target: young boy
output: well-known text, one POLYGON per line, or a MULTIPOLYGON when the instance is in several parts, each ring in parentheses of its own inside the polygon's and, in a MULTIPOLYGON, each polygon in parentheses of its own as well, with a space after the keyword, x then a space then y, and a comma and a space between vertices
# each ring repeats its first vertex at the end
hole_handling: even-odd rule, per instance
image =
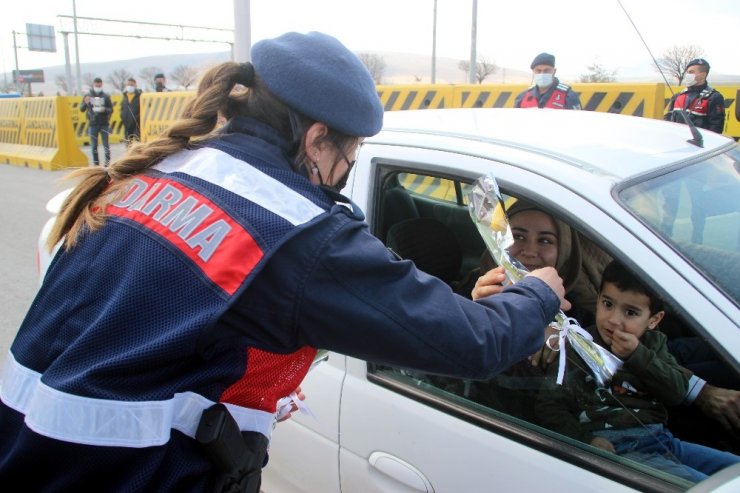
POLYGON ((624 365, 616 374, 607 388, 599 388, 584 361, 568 346, 569 365, 564 384, 540 395, 537 412, 542 424, 570 437, 695 482, 740 461, 740 456, 676 439, 665 426, 668 417, 666 406, 680 404, 686 395, 688 379, 666 347, 666 335, 655 330, 664 315, 661 301, 634 276, 613 260, 604 270, 596 307, 595 326, 589 329, 596 343, 612 352, 624 361, 624 365))

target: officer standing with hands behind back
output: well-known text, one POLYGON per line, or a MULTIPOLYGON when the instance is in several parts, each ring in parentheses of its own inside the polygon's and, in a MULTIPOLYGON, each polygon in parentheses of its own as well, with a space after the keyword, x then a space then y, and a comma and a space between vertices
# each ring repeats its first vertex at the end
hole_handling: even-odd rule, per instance
POLYGON ((581 103, 578 96, 569 85, 560 82, 555 75, 556 71, 554 55, 547 53, 541 53, 533 59, 530 67, 533 73, 533 85, 518 95, 514 104, 514 108, 532 108, 581 109, 581 103))
POLYGON ((710 68, 709 63, 702 57, 689 61, 683 81, 686 88, 679 93, 673 95, 669 103, 667 112, 664 116, 664 120, 681 123, 685 123, 684 118, 677 113, 686 110, 694 126, 722 134, 724 129, 725 121, 725 109, 723 95, 707 84, 707 79, 710 68))
POLYGON ((543 328, 561 309, 569 309, 560 277, 552 266, 536 270, 498 294, 475 301, 456 295, 444 281, 419 271, 410 260, 398 260, 370 230, 361 209, 341 193, 364 137, 375 135, 382 127, 383 109, 373 78, 359 58, 336 39, 323 33, 289 33, 253 44, 250 63, 223 62, 204 73, 195 96, 177 119, 159 138, 134 146, 108 168, 84 168, 73 172, 79 182, 63 206, 48 241, 52 245, 63 242, 10 348, 0 390, 0 477, 8 484, 22 484, 26 491, 72 491, 181 492, 226 491, 229 485, 257 493, 279 400, 298 389, 320 349, 408 369, 472 379, 488 378, 538 350, 543 344, 543 328))

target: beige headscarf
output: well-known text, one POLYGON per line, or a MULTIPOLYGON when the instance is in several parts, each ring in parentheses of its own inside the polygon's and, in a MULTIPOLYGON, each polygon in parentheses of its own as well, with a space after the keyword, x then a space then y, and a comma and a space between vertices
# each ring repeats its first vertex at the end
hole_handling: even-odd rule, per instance
POLYGON ((550 213, 540 206, 524 199, 517 199, 515 203, 508 208, 507 213, 509 220, 517 214, 527 210, 534 210, 542 212, 551 217, 556 225, 558 238, 557 244, 558 250, 556 265, 555 267, 563 281, 566 293, 570 291, 578 280, 581 270, 582 253, 578 235, 568 224, 556 218, 550 213))

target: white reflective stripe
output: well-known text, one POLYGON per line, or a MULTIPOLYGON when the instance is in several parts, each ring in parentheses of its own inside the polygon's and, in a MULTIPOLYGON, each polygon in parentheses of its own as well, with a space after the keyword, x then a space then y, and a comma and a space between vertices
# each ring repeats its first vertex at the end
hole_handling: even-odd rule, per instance
MULTIPOLYGON (((3 371, 0 398, 6 405, 25 415, 25 422, 29 428, 42 435, 67 442, 99 446, 119 446, 137 448, 166 444, 170 439, 170 429, 175 429, 194 439, 202 412, 215 403, 200 395, 190 392, 176 394, 172 399, 161 401, 141 401, 137 402, 108 400, 83 397, 61 392, 42 383, 40 374, 20 365, 9 351, 3 371)), ((258 431, 270 439, 275 418, 273 413, 226 404, 242 431, 258 431)))
POLYGON ((178 152, 158 163, 153 168, 165 173, 181 172, 208 181, 239 195, 275 213, 294 225, 303 224, 324 212, 320 207, 282 183, 263 173, 254 167, 219 150, 210 148, 203 148, 195 150, 178 152))

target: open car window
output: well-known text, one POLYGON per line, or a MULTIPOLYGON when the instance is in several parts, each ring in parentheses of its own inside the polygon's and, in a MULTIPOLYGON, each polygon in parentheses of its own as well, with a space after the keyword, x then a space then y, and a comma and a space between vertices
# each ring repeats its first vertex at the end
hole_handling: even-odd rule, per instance
MULTIPOLYGON (((482 433, 504 434, 530 446, 542 448, 547 443, 554 443, 566 460, 579 458, 587 463, 595 461, 606 469, 617 466, 628 476, 638 472, 681 489, 689 488, 696 481, 678 469, 672 470, 663 463, 655 463, 641 457, 639 453, 613 453, 583 441, 571 427, 563 426, 558 413, 568 413, 575 418, 575 428, 591 417, 577 409, 586 399, 578 382, 589 380, 589 369, 574 357, 569 376, 561 386, 556 383, 557 371, 535 368, 525 359, 489 381, 476 381, 439 376, 380 365, 368 364, 369 380, 403 393, 405 388, 417 400, 420 394, 429 405, 479 425, 482 433)), ((384 171, 381 192, 376 197, 373 232, 401 257, 414 261, 420 269, 443 280, 460 295, 470 298, 475 279, 484 272, 481 265, 486 248, 469 216, 467 194, 473 183, 461 177, 432 175, 411 169, 404 171, 384 171)), ((719 424, 702 415, 696 406, 669 406, 667 419, 673 431, 682 439, 737 453, 737 443, 726 436, 719 424)), ((604 396, 604 403, 623 416, 625 427, 638 430, 639 439, 669 456, 671 452, 662 442, 665 435, 652 423, 659 418, 653 416, 648 424, 639 412, 629 411, 634 402, 619 393, 631 393, 626 383, 615 382, 599 390, 604 396)), ((610 253, 578 232, 584 252, 589 258, 589 275, 580 276, 581 286, 573 292, 580 303, 574 301, 574 311, 584 327, 593 321, 594 303, 599 280, 596 274, 611 258, 610 253)), ((677 317, 667 316, 664 324, 670 339, 697 339, 691 327, 677 317)), ((722 368, 721 359, 706 346, 707 357, 722 368)), ((507 204, 516 199, 502 190, 507 204)), ((659 412, 657 407, 649 412, 659 412)))

